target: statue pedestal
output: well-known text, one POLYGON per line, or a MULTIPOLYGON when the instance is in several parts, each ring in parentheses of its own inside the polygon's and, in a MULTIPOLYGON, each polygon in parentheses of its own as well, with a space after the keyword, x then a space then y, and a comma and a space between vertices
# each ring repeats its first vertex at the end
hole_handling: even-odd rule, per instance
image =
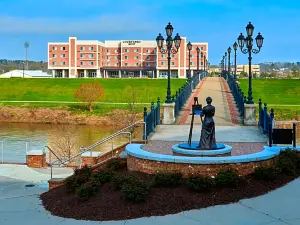
POLYGON ((257 125, 256 118, 256 104, 244 104, 244 125, 249 126, 255 126, 257 125))
POLYGON ((174 107, 175 109, 175 103, 164 103, 163 106, 163 117, 162 124, 166 125, 169 124, 174 124, 175 122, 175 112, 174 107))

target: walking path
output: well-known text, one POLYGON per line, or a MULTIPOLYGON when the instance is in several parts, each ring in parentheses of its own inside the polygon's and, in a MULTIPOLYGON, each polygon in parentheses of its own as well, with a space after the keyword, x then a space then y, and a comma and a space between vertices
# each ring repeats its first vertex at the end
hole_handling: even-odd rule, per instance
MULTIPOLYGON (((229 87, 227 83, 223 78, 217 77, 208 77, 201 81, 194 91, 194 93, 189 99, 187 103, 183 109, 182 109, 181 113, 177 119, 177 124, 190 124, 192 116, 190 115, 192 106, 194 102, 194 97, 198 97, 199 102, 202 106, 206 106, 206 97, 211 96, 213 101, 212 103, 216 108, 216 113, 214 117, 216 125, 221 126, 231 126, 236 124, 240 124, 240 116, 231 93, 229 87)), ((201 124, 200 116, 195 116, 194 124, 201 124)))

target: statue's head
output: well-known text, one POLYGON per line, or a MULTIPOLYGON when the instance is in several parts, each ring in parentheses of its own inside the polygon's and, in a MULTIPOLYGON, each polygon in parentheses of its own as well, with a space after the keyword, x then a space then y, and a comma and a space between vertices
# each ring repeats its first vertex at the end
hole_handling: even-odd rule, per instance
POLYGON ((209 106, 212 102, 212 98, 211 97, 207 97, 206 100, 207 104, 209 104, 209 106))

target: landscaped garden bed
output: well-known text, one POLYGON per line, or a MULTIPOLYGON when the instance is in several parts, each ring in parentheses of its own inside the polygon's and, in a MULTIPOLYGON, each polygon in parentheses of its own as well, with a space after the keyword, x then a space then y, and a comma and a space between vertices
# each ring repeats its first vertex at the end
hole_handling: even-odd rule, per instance
POLYGON ((295 152, 289 151, 285 151, 277 157, 274 167, 265 168, 257 167, 253 174, 243 177, 238 176, 233 170, 222 171, 214 177, 191 177, 187 179, 182 178, 181 174, 177 173, 170 174, 163 171, 159 172, 155 175, 150 175, 126 171, 126 164, 116 160, 111 161, 106 168, 92 173, 90 169, 86 167, 80 170, 76 170, 74 175, 68 178, 65 185, 53 189, 41 195, 41 197, 44 207, 54 215, 69 218, 104 221, 111 220, 119 220, 153 216, 158 216, 177 213, 188 210, 204 208, 215 205, 226 204, 238 201, 245 198, 249 198, 261 195, 284 185, 299 176, 300 167, 300 158, 295 152))

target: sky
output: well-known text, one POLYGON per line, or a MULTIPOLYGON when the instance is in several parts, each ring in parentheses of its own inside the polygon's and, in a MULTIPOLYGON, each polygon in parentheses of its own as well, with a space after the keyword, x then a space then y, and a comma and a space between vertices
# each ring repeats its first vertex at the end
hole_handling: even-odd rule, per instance
MULTIPOLYGON (((260 31, 265 38, 261 52, 253 56, 253 63, 285 61, 294 62, 300 61, 300 28, 300 0, 294 0, 174 0, 170 1, 146 0, 45 0, 41 1, 33 0, 0 0, 0 58, 13 59, 25 59, 25 53, 24 42, 30 42, 29 53, 29 60, 47 61, 47 42, 67 42, 69 36, 75 36, 79 39, 85 40, 89 39, 102 41, 107 40, 154 40, 160 32, 165 35, 164 29, 168 22, 172 23, 175 32, 186 37, 189 42, 208 42, 209 48, 209 60, 211 64, 219 64, 227 48, 234 43, 241 32, 246 33, 245 27, 250 20, 255 27, 254 36, 260 31)), ((237 63, 248 63, 247 56, 238 51, 237 63)))

